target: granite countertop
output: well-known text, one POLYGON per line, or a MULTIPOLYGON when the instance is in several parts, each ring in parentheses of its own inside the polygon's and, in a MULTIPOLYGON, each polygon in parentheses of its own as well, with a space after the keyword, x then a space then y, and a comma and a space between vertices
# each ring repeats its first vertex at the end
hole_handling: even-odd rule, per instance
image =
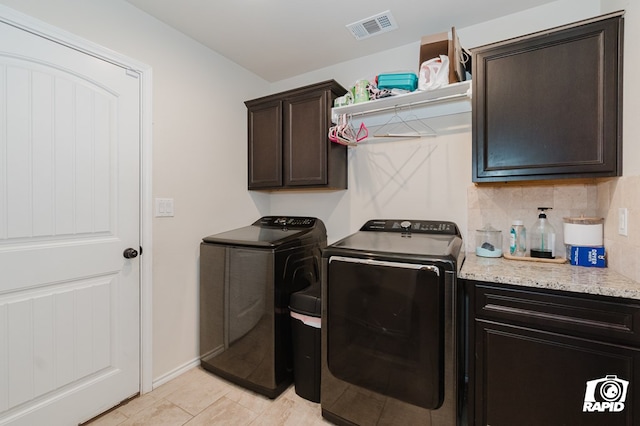
POLYGON ((557 290, 634 299, 640 300, 640 283, 635 281, 607 268, 602 268, 575 266, 568 264, 560 264, 513 260, 508 260, 504 258, 490 258, 480 257, 472 253, 467 253, 466 257, 458 277, 465 279, 557 290))

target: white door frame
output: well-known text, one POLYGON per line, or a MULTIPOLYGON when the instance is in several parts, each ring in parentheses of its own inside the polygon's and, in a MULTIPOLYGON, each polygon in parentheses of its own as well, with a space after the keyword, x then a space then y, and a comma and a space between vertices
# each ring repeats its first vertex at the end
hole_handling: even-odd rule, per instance
POLYGON ((152 224, 153 214, 152 191, 152 70, 150 66, 127 57, 111 50, 7 7, 0 4, 0 21, 100 59, 122 67, 137 75, 140 80, 141 123, 140 148, 140 239, 143 253, 140 257, 140 394, 151 391, 153 386, 152 367, 152 224))

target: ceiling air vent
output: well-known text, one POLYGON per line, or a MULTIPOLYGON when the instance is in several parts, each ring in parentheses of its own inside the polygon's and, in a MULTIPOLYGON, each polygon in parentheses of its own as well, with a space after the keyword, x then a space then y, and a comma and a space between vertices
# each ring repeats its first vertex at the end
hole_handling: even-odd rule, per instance
POLYGON ((361 40, 369 37, 393 30, 399 28, 389 10, 362 20, 349 24, 346 26, 357 40, 361 40))

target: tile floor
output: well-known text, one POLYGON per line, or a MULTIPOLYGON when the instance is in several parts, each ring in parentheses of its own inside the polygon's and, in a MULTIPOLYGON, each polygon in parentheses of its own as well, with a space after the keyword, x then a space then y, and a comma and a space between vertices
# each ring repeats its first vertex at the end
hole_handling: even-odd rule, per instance
POLYGON ((97 418, 88 424, 92 426, 128 426, 137 425, 170 426, 231 425, 235 426, 248 425, 278 425, 315 426, 332 424, 322 419, 320 405, 298 397, 292 385, 277 398, 273 400, 233 384, 215 376, 197 367, 144 395, 136 398, 97 418))

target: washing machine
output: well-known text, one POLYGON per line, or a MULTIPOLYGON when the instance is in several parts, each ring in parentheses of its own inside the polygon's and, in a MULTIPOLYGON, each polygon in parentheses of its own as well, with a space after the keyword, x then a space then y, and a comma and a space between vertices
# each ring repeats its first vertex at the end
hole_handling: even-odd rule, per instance
POLYGON ((200 363, 204 369, 239 385, 274 399, 293 382, 293 355, 289 306, 290 295, 320 281, 321 249, 327 245, 326 228, 321 220, 311 217, 265 216, 248 226, 205 237, 200 246, 200 363))
POLYGON ((322 324, 321 408, 323 417, 338 425, 380 425, 413 424, 445 426, 462 424, 463 416, 464 360, 464 336, 459 319, 465 312, 462 292, 456 279, 464 258, 462 238, 456 223, 445 221, 411 220, 370 220, 357 232, 323 249, 322 257, 322 324))

